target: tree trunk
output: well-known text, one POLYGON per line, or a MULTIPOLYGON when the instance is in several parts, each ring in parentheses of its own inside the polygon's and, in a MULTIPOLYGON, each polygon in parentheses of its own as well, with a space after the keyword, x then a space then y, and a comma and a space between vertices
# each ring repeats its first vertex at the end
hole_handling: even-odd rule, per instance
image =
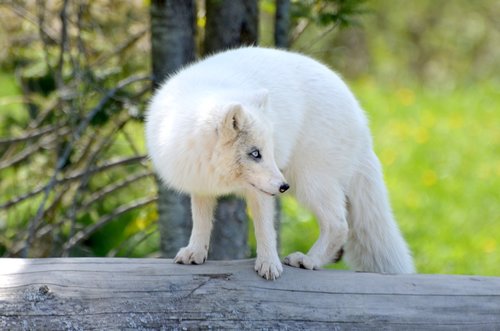
MULTIPOLYGON (((243 0, 206 0, 206 26, 204 46, 205 55, 218 51, 243 45, 256 45, 258 38, 258 6, 256 0, 249 1, 243 0)), ((237 259, 247 257, 249 250, 247 245, 248 231, 248 219, 244 201, 233 197, 227 197, 220 200, 215 215, 215 221, 208 259, 237 259)))
POLYGON ((209 253, 209 259, 220 260, 242 259, 249 257, 249 249, 247 244, 248 232, 248 217, 246 212, 245 203, 243 200, 232 197, 225 197, 220 199, 215 216, 215 221, 209 253))
MULTIPOLYGON (((153 84, 155 88, 170 74, 176 71, 183 65, 195 60, 195 5, 194 0, 185 0, 181 1, 171 0, 152 0, 150 9, 151 23, 152 61, 153 79, 153 84)), ((160 247, 163 257, 173 257, 181 246, 185 246, 188 242, 192 224, 189 197, 166 188, 157 180, 159 191, 158 209, 159 217, 159 227, 161 240, 160 247)))
POLYGON ((275 43, 276 47, 281 48, 289 49, 289 38, 290 16, 290 0, 276 0, 275 7, 276 5, 275 20, 275 26, 274 35, 275 43))
MULTIPOLYGON (((290 0, 275 0, 275 8, 274 36, 275 46, 278 48, 288 49, 290 45, 289 31, 290 27, 290 0)), ((276 197, 274 221, 278 236, 277 241, 279 248, 280 246, 280 233, 281 207, 281 203, 280 198, 276 197)))
POLYGON ((171 0, 153 0, 151 4, 151 31, 152 53, 152 63, 155 87, 164 80, 166 76, 177 70, 184 64, 191 62, 195 59, 195 5, 194 0, 179 1, 171 0))
POLYGON ((258 40, 258 17, 259 13, 257 0, 206 0, 206 27, 204 45, 204 53, 209 54, 218 51, 237 47, 243 45, 256 45, 258 40))

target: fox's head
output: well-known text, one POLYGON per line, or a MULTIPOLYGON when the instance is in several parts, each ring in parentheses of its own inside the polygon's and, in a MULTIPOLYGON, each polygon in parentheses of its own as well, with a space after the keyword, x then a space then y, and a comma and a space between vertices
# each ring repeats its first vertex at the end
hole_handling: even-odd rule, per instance
POLYGON ((214 149, 213 159, 220 166, 219 170, 225 173, 219 174, 239 186, 254 189, 269 195, 274 195, 285 192, 289 187, 277 166, 274 155, 273 136, 273 127, 269 121, 265 121, 265 113, 267 109, 267 91, 263 90, 254 93, 249 98, 243 98, 243 102, 229 102, 221 106, 221 116, 216 129, 217 133, 217 143, 214 149))

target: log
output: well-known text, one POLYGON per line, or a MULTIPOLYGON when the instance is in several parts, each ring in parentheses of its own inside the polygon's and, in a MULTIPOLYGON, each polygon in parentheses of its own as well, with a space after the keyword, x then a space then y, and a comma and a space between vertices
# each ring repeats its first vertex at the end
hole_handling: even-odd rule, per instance
POLYGON ((418 330, 500 330, 500 278, 494 277, 431 275, 386 275, 333 270, 314 271, 285 267, 282 277, 275 281, 265 281, 253 271, 253 260, 224 261, 210 261, 200 266, 177 265, 165 259, 79 258, 52 258, 48 259, 0 259, 0 330, 117 330, 265 329, 286 329, 333 330, 349 329, 418 330))

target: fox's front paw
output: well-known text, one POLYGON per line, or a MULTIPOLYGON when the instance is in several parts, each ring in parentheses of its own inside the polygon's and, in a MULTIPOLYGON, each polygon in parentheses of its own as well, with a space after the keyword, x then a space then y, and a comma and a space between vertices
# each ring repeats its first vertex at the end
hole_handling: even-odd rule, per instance
POLYGON ((268 280, 274 280, 278 278, 281 274, 283 272, 283 268, 281 263, 278 257, 273 258, 267 257, 262 258, 258 256, 255 263, 255 271, 262 277, 268 280))
POLYGON ((206 261, 207 255, 207 250, 202 248, 195 248, 190 246, 186 246, 188 247, 181 248, 174 259, 174 263, 185 264, 202 264, 206 261))
POLYGON ((302 268, 313 270, 314 269, 318 269, 319 267, 318 263, 311 257, 307 255, 300 252, 296 252, 287 256, 284 260, 285 264, 293 267, 302 268))

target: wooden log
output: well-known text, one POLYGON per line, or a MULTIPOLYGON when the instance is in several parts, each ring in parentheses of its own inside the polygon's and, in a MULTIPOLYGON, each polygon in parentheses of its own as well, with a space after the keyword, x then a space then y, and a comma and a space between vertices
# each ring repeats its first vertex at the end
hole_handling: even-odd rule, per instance
POLYGON ((275 281, 266 281, 253 272, 253 260, 207 262, 200 266, 174 265, 171 260, 159 259, 80 258, 45 259, 0 259, 0 330, 116 330, 137 329, 141 330, 202 329, 280 329, 339 330, 344 329, 411 330, 500 330, 500 278, 493 277, 433 275, 385 275, 332 270, 311 271, 286 267, 281 278, 275 281))

